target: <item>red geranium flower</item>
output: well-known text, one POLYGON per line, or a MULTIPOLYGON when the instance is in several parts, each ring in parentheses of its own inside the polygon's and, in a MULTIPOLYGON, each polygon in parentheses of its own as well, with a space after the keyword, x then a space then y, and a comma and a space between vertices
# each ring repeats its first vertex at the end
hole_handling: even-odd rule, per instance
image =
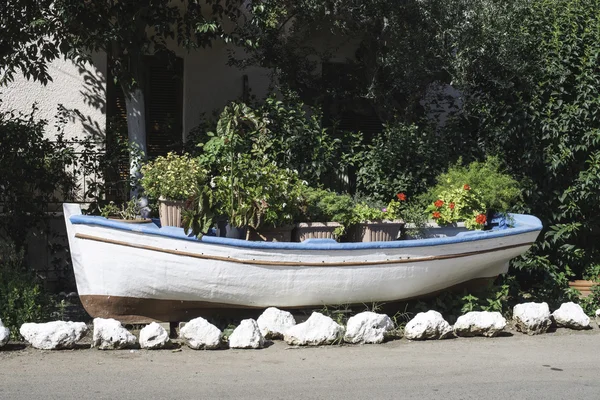
POLYGON ((444 203, 445 202, 439 199, 438 200, 434 202, 434 206, 438 208, 440 208, 444 203))
POLYGON ((433 219, 439 219, 441 216, 440 212, 436 211, 432 214, 433 219))
POLYGON ((452 202, 450 204, 449 202, 449 207, 452 211, 455 207, 455 204, 456 203, 452 202))
POLYGON ((467 184, 466 183, 463 187, 464 190, 471 190, 471 187, 467 184))
POLYGON ((482 214, 480 214, 476 216, 475 222, 480 225, 481 225, 485 224, 487 220, 486 215, 482 214))
POLYGON ((403 193, 399 193, 396 195, 399 200, 401 201, 405 201, 406 199, 406 195, 403 193))

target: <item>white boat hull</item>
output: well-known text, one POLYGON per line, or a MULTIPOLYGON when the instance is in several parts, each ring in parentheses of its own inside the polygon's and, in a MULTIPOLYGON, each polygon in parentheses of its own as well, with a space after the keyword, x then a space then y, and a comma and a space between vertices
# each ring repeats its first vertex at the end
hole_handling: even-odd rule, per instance
POLYGON ((85 223, 70 223, 69 216, 78 214, 78 206, 65 205, 65 213, 78 292, 85 307, 92 316, 114 317, 123 321, 156 320, 175 321, 200 314, 203 308, 265 308, 271 306, 290 308, 325 305, 396 301, 423 296, 474 279, 495 277, 507 272, 509 260, 525 252, 537 238, 538 230, 480 240, 465 240, 452 243, 409 247, 354 248, 337 244, 321 249, 317 246, 304 250, 302 244, 251 248, 233 245, 186 240, 85 223))

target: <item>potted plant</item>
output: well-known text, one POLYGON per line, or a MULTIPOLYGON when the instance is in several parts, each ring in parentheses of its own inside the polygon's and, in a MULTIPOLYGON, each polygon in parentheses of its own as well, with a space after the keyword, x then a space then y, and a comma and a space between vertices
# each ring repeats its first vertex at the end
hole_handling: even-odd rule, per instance
POLYGON ((585 269, 585 272, 582 277, 583 279, 574 280, 569 282, 569 287, 578 291, 581 298, 588 297, 592 292, 593 287, 600 285, 600 264, 594 263, 585 269))
POLYGON ((274 163, 264 159, 258 159, 248 154, 239 158, 235 174, 217 176, 215 180, 216 186, 216 193, 221 213, 228 216, 229 226, 241 228, 246 228, 246 239, 261 241, 291 241, 291 235, 294 219, 297 213, 302 184, 299 180, 295 172, 277 167, 274 163))
POLYGON ((128 223, 149 223, 153 220, 141 216, 142 207, 140 207, 138 200, 134 198, 125 203, 120 206, 118 206, 112 201, 100 208, 100 214, 104 217, 110 219, 128 223))
MULTIPOLYGON (((348 240, 354 242, 392 241, 398 239, 404 226, 404 221, 397 219, 399 215, 401 206, 394 206, 393 212, 388 212, 388 207, 380 208, 376 207, 372 207, 363 202, 354 205, 350 222, 351 228, 348 234, 348 240)), ((406 197, 402 192, 397 195, 399 201, 405 201, 406 197)))
POLYGON ((215 132, 208 133, 209 140, 201 145, 203 152, 200 158, 201 164, 212 172, 215 186, 215 201, 218 213, 227 218, 228 237, 234 237, 233 232, 240 234, 245 233, 244 237, 249 240, 291 241, 292 224, 297 213, 301 189, 301 183, 296 172, 278 166, 268 154, 272 143, 267 127, 267 121, 244 103, 233 103, 225 107, 219 118, 215 132))
POLYGON ((345 193, 341 195, 326 189, 313 188, 306 186, 302 195, 301 214, 302 222, 297 223, 294 233, 295 241, 301 242, 308 239, 334 239, 338 240, 345 232, 346 226, 351 218, 351 214, 354 203, 351 197, 345 193))
POLYGON ((467 184, 463 184, 461 187, 445 190, 439 193, 436 200, 428 206, 427 211, 431 217, 438 225, 459 228, 463 226, 468 229, 482 229, 487 222, 486 207, 481 198, 480 192, 467 184))
POLYGON ((467 166, 463 166, 460 159, 456 165, 451 165, 447 172, 438 176, 436 185, 428 191, 425 197, 431 206, 427 209, 431 216, 438 224, 448 226, 455 226, 463 221, 468 229, 490 229, 497 224, 495 216, 500 216, 506 220, 506 213, 521 200, 521 191, 519 183, 509 175, 502 171, 500 160, 493 156, 488 156, 484 162, 472 162, 467 166), (455 209, 449 207, 454 203, 455 209))
POLYGON ((147 163, 142 167, 142 175, 141 184, 148 196, 158 201, 161 226, 182 227, 182 212, 188 199, 194 195, 197 185, 207 184, 207 176, 198 159, 191 157, 187 154, 179 155, 171 152, 164 156, 159 156, 154 160, 147 163))

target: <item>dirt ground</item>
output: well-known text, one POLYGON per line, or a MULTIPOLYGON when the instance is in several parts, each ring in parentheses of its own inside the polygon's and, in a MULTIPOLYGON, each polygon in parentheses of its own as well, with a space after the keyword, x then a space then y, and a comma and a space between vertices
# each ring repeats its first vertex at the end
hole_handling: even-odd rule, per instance
POLYGON ((562 329, 545 335, 529 336, 512 331, 507 336, 495 338, 462 338, 439 341, 413 342, 402 339, 378 345, 345 346, 331 346, 312 348, 296 348, 277 341, 267 348, 259 350, 237 350, 195 351, 183 346, 177 349, 152 351, 140 350, 100 351, 84 343, 75 350, 53 351, 40 351, 18 343, 10 343, 0 351, 0 399, 206 399, 245 398, 268 399, 369 399, 387 398, 502 399, 557 399, 600 398, 600 328, 587 331, 573 331, 562 329))

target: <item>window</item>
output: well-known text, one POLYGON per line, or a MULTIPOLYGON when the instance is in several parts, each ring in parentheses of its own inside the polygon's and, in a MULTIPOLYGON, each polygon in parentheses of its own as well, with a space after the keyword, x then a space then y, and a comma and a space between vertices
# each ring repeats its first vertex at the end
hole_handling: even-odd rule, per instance
MULTIPOLYGON (((182 148, 183 133, 183 59, 178 57, 168 57, 160 55, 145 56, 145 75, 144 92, 146 127, 147 157, 154 158, 160 155, 164 155, 170 151, 178 151, 182 148)), ((108 69, 107 90, 107 151, 115 154, 119 140, 127 138, 127 117, 124 94, 120 86, 113 81, 110 65, 108 69)), ((107 185, 111 189, 107 195, 107 200, 123 200, 127 195, 127 190, 122 185, 127 181, 129 173, 129 162, 126 155, 119 160, 118 165, 114 171, 106 171, 107 179, 114 184, 107 185)))

